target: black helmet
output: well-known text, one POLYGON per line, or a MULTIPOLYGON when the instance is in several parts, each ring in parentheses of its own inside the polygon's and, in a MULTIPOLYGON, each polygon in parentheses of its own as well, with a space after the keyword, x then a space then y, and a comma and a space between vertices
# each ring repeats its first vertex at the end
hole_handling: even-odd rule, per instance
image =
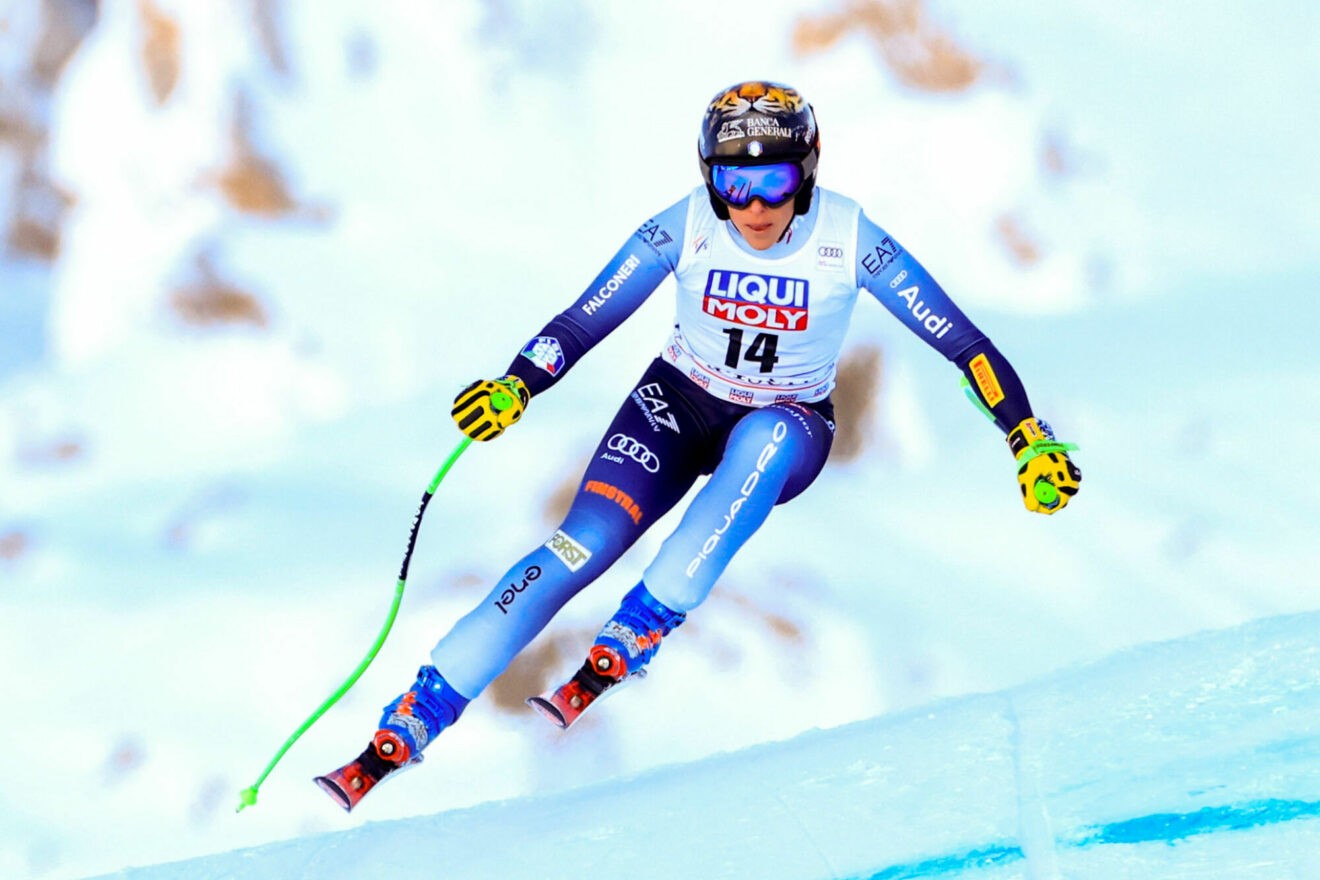
POLYGON ((819 152, 819 134, 813 109, 795 89, 782 84, 764 81, 748 81, 723 89, 713 97, 704 115, 698 146, 700 165, 714 211, 721 220, 729 219, 728 207, 718 197, 712 183, 712 164, 758 165, 795 161, 801 169, 803 182, 794 200, 795 214, 806 214, 810 207, 819 152))

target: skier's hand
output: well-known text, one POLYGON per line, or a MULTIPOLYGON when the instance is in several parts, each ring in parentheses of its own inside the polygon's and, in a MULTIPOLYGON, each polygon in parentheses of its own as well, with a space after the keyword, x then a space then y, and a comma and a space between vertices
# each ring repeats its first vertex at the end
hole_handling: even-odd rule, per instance
POLYGON ((498 436, 507 428, 519 420, 530 398, 530 394, 524 382, 515 375, 507 375, 497 380, 481 380, 473 383, 460 392, 455 399, 451 415, 461 431, 473 440, 486 441, 498 436))
POLYGON ((1056 441, 1049 425, 1034 418, 1026 418, 1008 433, 1007 441, 1018 462, 1018 480, 1024 503, 1028 511, 1050 515, 1065 507, 1078 490, 1082 474, 1066 453, 1077 446, 1056 441))

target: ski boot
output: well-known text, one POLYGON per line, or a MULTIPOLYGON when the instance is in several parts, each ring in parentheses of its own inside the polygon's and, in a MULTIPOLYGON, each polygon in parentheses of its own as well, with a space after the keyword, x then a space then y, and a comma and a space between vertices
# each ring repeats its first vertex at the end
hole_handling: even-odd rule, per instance
POLYGON ((460 716, 469 701, 449 686, 432 665, 421 666, 414 686, 384 708, 380 726, 371 743, 357 759, 326 775, 314 778, 318 785, 348 812, 377 784, 387 777, 421 762, 424 747, 460 716))
POLYGON ((671 610, 653 597, 640 583, 624 599, 620 608, 603 628, 583 665, 570 680, 555 690, 528 699, 527 703, 561 729, 567 729, 591 705, 607 691, 629 681, 639 680, 646 675, 645 666, 659 649, 661 639, 685 620, 685 614, 671 610))
POLYGON ((428 743, 456 721, 469 701, 453 689, 440 675, 434 666, 427 665, 420 668, 413 687, 384 708, 380 726, 373 739, 373 744, 379 757, 392 764, 402 765, 421 753, 428 743))

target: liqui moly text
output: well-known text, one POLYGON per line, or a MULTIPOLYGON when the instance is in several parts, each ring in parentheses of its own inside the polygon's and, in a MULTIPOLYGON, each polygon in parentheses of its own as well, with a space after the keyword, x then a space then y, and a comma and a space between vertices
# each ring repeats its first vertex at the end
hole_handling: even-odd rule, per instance
POLYGON ((705 313, 739 325, 789 331, 806 330, 808 319, 809 287, 808 280, 722 270, 710 270, 702 308, 705 313))

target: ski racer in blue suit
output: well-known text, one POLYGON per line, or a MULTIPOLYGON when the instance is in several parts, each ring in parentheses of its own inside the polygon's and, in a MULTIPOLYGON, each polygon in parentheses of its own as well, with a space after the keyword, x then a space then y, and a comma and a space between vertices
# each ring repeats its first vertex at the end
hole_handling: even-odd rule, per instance
POLYGON ((1023 384, 1007 360, 910 253, 848 198, 814 185, 820 140, 813 109, 793 88, 771 82, 744 82, 718 92, 704 115, 698 149, 704 183, 638 228, 576 301, 532 336, 501 378, 476 382, 458 395, 452 413, 461 430, 476 440, 491 440, 517 421, 529 401, 547 391, 673 275, 678 289, 673 333, 606 427, 564 520, 547 541, 516 562, 482 601, 440 640, 414 685, 386 708, 373 744, 379 759, 399 765, 416 755, 501 673, 568 600, 608 569, 653 523, 673 507, 703 474, 710 477, 590 649, 587 661, 568 684, 535 703, 564 728, 603 691, 646 667, 664 638, 705 600, 724 568, 773 509, 805 491, 824 466, 835 430, 831 393, 844 336, 860 291, 865 291, 922 340, 962 370, 971 395, 1007 436, 1026 509, 1050 515, 1066 507, 1082 476, 1044 422, 1034 418, 1023 384))

